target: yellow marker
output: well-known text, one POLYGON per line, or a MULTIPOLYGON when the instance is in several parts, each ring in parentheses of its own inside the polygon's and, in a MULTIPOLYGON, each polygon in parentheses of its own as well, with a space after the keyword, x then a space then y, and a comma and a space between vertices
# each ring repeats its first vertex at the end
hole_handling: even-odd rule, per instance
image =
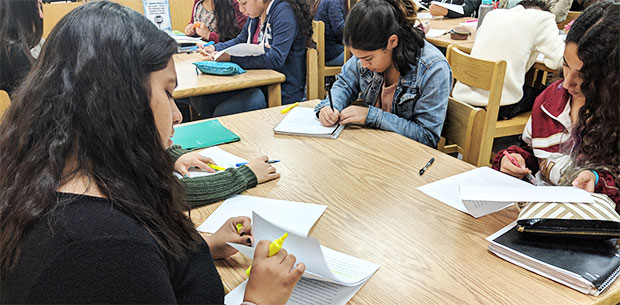
MULTIPOLYGON (((288 236, 288 233, 284 233, 281 237, 271 242, 269 246, 269 252, 268 256, 270 257, 278 253, 281 248, 283 247, 283 243, 288 236)), ((249 277, 250 275, 252 266, 250 266, 246 271, 247 276, 249 277)))
POLYGON ((299 105, 299 102, 296 102, 283 109, 281 111, 282 114, 289 112, 291 109, 299 105))
POLYGON ((227 169, 213 164, 209 164, 207 165, 213 169, 221 171, 225 170, 227 169))
POLYGON ((237 233, 239 234, 242 228, 243 228, 243 224, 239 223, 237 224, 236 225, 237 233))

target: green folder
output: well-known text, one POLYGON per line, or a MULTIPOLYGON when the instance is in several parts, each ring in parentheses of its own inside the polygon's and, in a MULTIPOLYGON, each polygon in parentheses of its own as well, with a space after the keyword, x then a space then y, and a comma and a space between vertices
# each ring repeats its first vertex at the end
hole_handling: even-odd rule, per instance
POLYGON ((238 141, 241 139, 237 135, 225 127, 216 119, 180 126, 175 128, 175 134, 172 138, 173 143, 180 146, 185 149, 194 149, 201 148, 232 142, 238 141))

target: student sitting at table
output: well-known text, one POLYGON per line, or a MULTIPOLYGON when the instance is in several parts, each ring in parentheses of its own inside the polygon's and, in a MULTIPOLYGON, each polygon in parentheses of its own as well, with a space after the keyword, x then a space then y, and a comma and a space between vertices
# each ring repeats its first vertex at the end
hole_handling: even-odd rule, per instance
MULTIPOLYGON (((502 9, 491 10, 484 18, 484 22, 477 31, 475 40, 471 53, 473 57, 491 61, 505 60, 507 64, 501 98, 498 119, 509 119, 519 114, 530 111, 536 97, 543 90, 524 85, 526 72, 533 66, 539 53, 544 54, 544 64, 551 69, 556 70, 561 66, 564 43, 558 34, 558 30, 553 16, 546 5, 542 2, 537 0, 522 0, 517 7, 508 10, 502 9)), ((489 91, 484 89, 474 88, 457 81, 452 92, 454 98, 472 105, 485 107, 488 105, 489 91)))
POLYGON ((546 184, 559 185, 572 185, 588 191, 607 194, 617 205, 616 209, 620 212, 620 127, 620 103, 618 97, 620 93, 620 49, 617 38, 620 34, 620 4, 610 0, 598 2, 590 7, 576 20, 568 34, 564 54, 563 79, 552 84, 537 98, 530 118, 523 133, 523 139, 528 145, 523 147, 511 146, 506 150, 519 162, 520 167, 514 166, 500 151, 496 156, 493 167, 513 176, 521 178, 527 173, 536 172, 536 178, 546 184))
MULTIPOLYGON (((282 86, 282 104, 288 104, 303 100, 306 74, 306 64, 305 60, 306 48, 312 44, 312 18, 307 2, 303 0, 240 0, 240 11, 250 18, 239 35, 234 39, 200 49, 201 53, 209 58, 213 58, 216 52, 241 43, 261 44, 264 54, 255 56, 232 56, 225 52, 217 61, 228 61, 236 63, 246 69, 271 69, 281 72, 287 77, 282 86)), ((206 104, 216 104, 220 102, 215 99, 210 99, 206 104)))
POLYGON ((370 127, 396 132, 431 147, 435 147, 439 139, 445 118, 451 86, 451 71, 446 59, 436 48, 424 40, 424 32, 415 25, 415 5, 409 0, 362 0, 352 8, 346 21, 344 32, 344 43, 349 47, 354 56, 346 62, 331 90, 333 109, 330 105, 329 97, 317 105, 316 111, 322 125, 329 126, 336 124, 360 124, 370 127), (359 96, 363 99, 365 107, 351 105, 359 96))
POLYGON ((204 40, 217 42, 229 40, 237 36, 246 22, 248 17, 239 11, 239 5, 237 0, 194 0, 194 3, 190 22, 186 27, 184 31, 187 36, 200 36, 204 40))
MULTIPOLYGON (((182 189, 176 178, 171 175, 173 163, 165 149, 171 145, 174 124, 181 120, 171 95, 177 83, 172 55, 177 51, 176 42, 139 13, 115 3, 103 1, 87 3, 75 9, 61 20, 45 44, 38 62, 15 92, 14 99, 0 126, 0 229, 0 303, 195 303, 224 304, 224 289, 212 258, 226 258, 235 252, 225 241, 252 244, 250 219, 246 217, 231 218, 214 234, 201 238, 184 211, 182 189), (235 227, 239 223, 244 226, 241 233, 250 234, 240 236, 235 227)), ((259 304, 284 304, 304 270, 304 264, 295 265, 295 257, 282 251, 268 258, 269 241, 259 241, 244 300, 259 304)))
POLYGON ((43 28, 43 13, 41 7, 41 2, 37 0, 0 0, 0 90, 4 90, 11 96, 14 90, 24 76, 29 70, 32 64, 38 56, 37 46, 41 44, 43 28))
POLYGON ((444 7, 434 4, 430 3, 437 0, 427 0, 429 1, 422 0, 421 2, 428 7, 432 16, 445 17, 451 18, 472 17, 477 17, 478 9, 481 3, 481 0, 439 0, 436 2, 440 2, 462 6, 463 10, 462 14, 448 9, 444 7))
POLYGON ((193 167, 199 168, 208 172, 216 172, 207 164, 215 164, 212 159, 201 155, 198 151, 191 152, 178 145, 174 145, 167 150, 176 161, 174 165, 175 170, 184 177, 180 181, 185 189, 185 201, 189 208, 193 208, 219 201, 240 193, 259 184, 279 178, 280 175, 272 165, 267 163, 268 157, 264 156, 249 161, 248 164, 235 168, 229 168, 215 175, 196 177, 190 178, 188 170, 193 167))
POLYGON ((343 37, 343 32, 345 19, 348 13, 348 0, 316 0, 312 9, 314 18, 317 21, 323 21, 325 24, 325 55, 326 65, 331 66, 341 66, 344 62, 344 47, 342 43, 343 37))

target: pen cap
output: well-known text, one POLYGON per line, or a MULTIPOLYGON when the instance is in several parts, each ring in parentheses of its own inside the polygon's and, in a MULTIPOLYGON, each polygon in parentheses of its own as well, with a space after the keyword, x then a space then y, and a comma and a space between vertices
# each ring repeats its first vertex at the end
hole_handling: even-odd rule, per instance
POLYGON ((288 236, 288 233, 286 233, 279 238, 273 241, 269 246, 269 256, 272 256, 279 252, 283 245, 283 243, 288 236))

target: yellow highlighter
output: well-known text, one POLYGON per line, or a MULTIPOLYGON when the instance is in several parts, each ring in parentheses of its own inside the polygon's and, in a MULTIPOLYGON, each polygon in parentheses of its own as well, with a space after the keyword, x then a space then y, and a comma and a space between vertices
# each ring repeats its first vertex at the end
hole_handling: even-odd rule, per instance
POLYGON ((239 223, 237 224, 236 225, 236 229, 238 234, 240 234, 241 229, 243 228, 243 224, 239 223))
POLYGON ((209 164, 207 165, 213 169, 220 171, 226 170, 227 169, 213 164, 209 164))
POLYGON ((299 102, 296 102, 292 104, 285 108, 281 110, 281 113, 284 114, 288 112, 293 108, 299 105, 299 102))
MULTIPOLYGON (((269 246, 269 252, 268 256, 270 257, 278 253, 281 248, 283 247, 283 243, 288 236, 288 233, 284 233, 281 237, 271 242, 269 246)), ((246 271, 247 276, 249 277, 250 275, 252 266, 250 266, 246 271)))

